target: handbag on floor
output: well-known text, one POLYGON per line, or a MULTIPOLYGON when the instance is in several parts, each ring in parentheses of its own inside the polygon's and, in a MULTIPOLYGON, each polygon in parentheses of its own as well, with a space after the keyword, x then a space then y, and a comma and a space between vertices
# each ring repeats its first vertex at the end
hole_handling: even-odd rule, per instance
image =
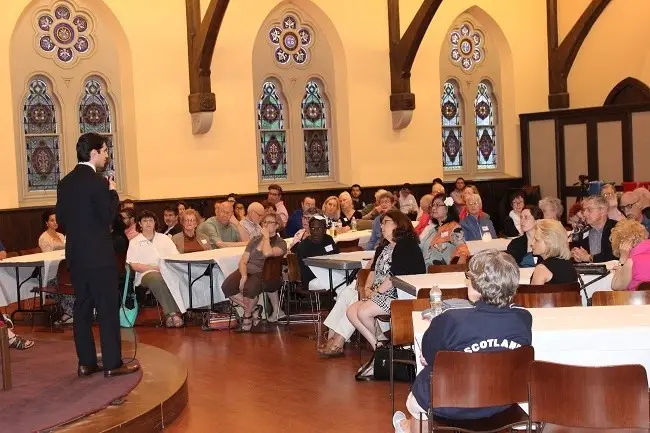
MULTIPOLYGON (((393 360, 412 361, 414 364, 393 363, 393 372, 395 381, 412 383, 415 379, 416 374, 415 365, 415 355, 412 350, 401 347, 395 347, 393 353, 393 360)), ((374 380, 390 380, 390 349, 386 346, 381 346, 376 349, 374 357, 374 380)))
POLYGON ((130 266, 126 265, 126 270, 125 287, 122 296, 122 303, 119 312, 120 326, 124 328, 133 328, 138 314, 138 303, 133 285, 129 283, 130 271, 131 271, 130 266))

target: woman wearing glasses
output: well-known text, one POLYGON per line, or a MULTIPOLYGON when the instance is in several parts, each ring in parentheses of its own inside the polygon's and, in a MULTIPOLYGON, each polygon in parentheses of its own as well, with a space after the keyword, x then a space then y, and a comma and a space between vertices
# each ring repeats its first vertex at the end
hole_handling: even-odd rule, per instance
POLYGON ((618 208, 618 203, 619 199, 615 187, 611 184, 606 184, 602 187, 600 195, 606 200, 609 207, 608 210, 608 218, 615 221, 618 221, 625 218, 625 216, 618 208))
POLYGON ((420 236, 420 247, 424 256, 425 264, 428 266, 434 264, 442 265, 447 264, 451 264, 453 260, 459 263, 466 263, 469 254, 469 250, 466 244, 462 227, 459 222, 459 217, 452 198, 446 198, 444 194, 439 194, 434 197, 431 209, 431 224, 424 230, 420 236))
POLYGON ((511 210, 507 218, 504 223, 504 233, 506 237, 517 237, 524 233, 521 227, 521 215, 525 205, 525 196, 523 191, 517 191, 511 195, 510 200, 511 210))
POLYGON ((262 220, 262 234, 254 237, 248 243, 240 260, 238 269, 226 278, 222 285, 222 291, 231 301, 244 309, 244 314, 241 325, 240 331, 249 331, 260 322, 261 306, 257 306, 259 296, 263 290, 267 292, 273 309, 273 315, 268 318, 269 322, 276 322, 280 311, 278 291, 283 281, 272 282, 263 281, 263 271, 265 260, 270 257, 283 257, 287 251, 287 245, 277 232, 279 224, 277 213, 267 213, 262 220))

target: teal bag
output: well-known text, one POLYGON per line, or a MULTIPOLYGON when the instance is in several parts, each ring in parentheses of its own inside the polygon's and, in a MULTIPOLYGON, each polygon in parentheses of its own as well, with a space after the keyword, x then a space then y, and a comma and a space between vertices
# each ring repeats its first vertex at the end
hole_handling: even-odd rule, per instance
POLYGON ((138 314, 138 305, 133 286, 129 284, 130 282, 130 278, 131 268, 127 263, 125 267, 126 272, 122 298, 122 303, 120 307, 120 313, 119 315, 121 328, 133 328, 138 314))

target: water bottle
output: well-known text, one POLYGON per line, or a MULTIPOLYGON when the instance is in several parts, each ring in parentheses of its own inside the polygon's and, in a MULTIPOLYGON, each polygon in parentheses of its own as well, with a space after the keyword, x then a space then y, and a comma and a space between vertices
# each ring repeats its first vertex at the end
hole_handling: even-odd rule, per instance
POLYGON ((436 284, 431 288, 429 297, 430 301, 430 305, 432 312, 432 318, 437 316, 442 313, 443 309, 442 302, 442 293, 438 286, 436 284))
POLYGON ((356 218, 353 217, 351 221, 351 231, 357 231, 357 223, 356 218))

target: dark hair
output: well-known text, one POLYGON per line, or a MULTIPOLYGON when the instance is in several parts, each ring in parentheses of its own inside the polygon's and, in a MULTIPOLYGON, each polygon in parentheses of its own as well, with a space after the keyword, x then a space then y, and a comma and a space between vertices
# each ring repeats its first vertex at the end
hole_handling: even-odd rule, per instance
POLYGON ((411 190, 411 184, 409 183, 404 183, 401 188, 401 190, 407 189, 405 190, 411 190))
POLYGON ((516 199, 514 198, 520 197, 525 201, 526 197, 525 193, 521 190, 517 190, 519 191, 516 191, 510 195, 509 203, 512 204, 512 202, 516 199))
POLYGON ((352 189, 356 187, 360 189, 361 189, 361 186, 358 184, 354 184, 351 186, 351 190, 352 189))
POLYGON ((302 202, 303 204, 305 200, 309 198, 314 199, 312 200, 316 201, 316 198, 310 195, 307 195, 303 197, 302 202))
POLYGON ((45 226, 47 224, 51 215, 56 215, 56 213, 54 209, 49 209, 45 211, 44 211, 42 215, 42 220, 45 226))
POLYGON ((143 219, 148 218, 152 218, 154 221, 154 232, 158 232, 159 223, 158 219, 155 213, 152 212, 148 210, 144 210, 138 215, 136 229, 138 232, 142 232, 142 228, 140 224, 143 219))
POLYGON ((175 203, 175 207, 177 210, 179 206, 182 205, 183 205, 185 209, 189 209, 187 208, 189 207, 185 201, 181 200, 180 200, 175 203))
MULTIPOLYGON (((448 215, 447 216, 447 220, 441 222, 436 220, 435 222, 437 226, 439 226, 447 222, 453 221, 460 222, 460 218, 455 206, 453 205, 451 206, 447 206, 448 215)), ((432 201, 432 205, 437 199, 442 199, 443 201, 447 198, 445 194, 440 193, 435 195, 432 201)))
POLYGON ((196 210, 203 219, 208 218, 212 215, 213 217, 214 213, 213 207, 210 207, 207 200, 201 200, 193 203, 189 203, 189 207, 186 206, 186 209, 189 208, 196 210))
POLYGON ((396 209, 391 209, 386 212, 380 217, 380 221, 383 222, 384 218, 387 217, 391 218, 394 222, 396 226, 393 232, 393 240, 396 244, 400 240, 408 236, 412 236, 419 244, 419 238, 415 230, 411 221, 405 214, 400 211, 396 209))
POLYGON ((444 184, 441 178, 434 178, 432 182, 432 186, 434 184, 439 184, 443 186, 444 186, 444 184))
POLYGON ((131 204, 135 206, 135 202, 133 200, 129 199, 126 199, 122 201, 121 206, 122 207, 124 207, 125 204, 131 204))
POLYGON ((462 177, 458 177, 455 182, 458 182, 456 181, 461 180, 466 183, 464 178, 462 177))
POLYGON ((272 184, 268 186, 268 191, 275 190, 277 190, 280 195, 284 194, 283 193, 283 191, 281 187, 277 184, 272 184))
POLYGON ((125 208, 121 210, 120 213, 124 213, 128 215, 126 216, 129 218, 134 218, 136 217, 135 210, 131 208, 125 208))
POLYGON ((238 197, 236 193, 231 193, 227 195, 226 200, 230 199, 231 198, 235 199, 236 202, 238 198, 238 197))
POLYGON ((106 142, 106 137, 96 133, 86 133, 81 135, 78 140, 76 146, 77 158, 78 162, 90 162, 90 155, 92 150, 100 151, 102 147, 106 142))
POLYGON ((178 216, 178 208, 171 205, 169 205, 164 208, 163 212, 173 212, 174 214, 174 215, 178 216))
POLYGON ((276 206, 273 204, 272 204, 267 200, 263 200, 261 203, 265 210, 269 209, 270 208, 275 212, 277 212, 276 206))
POLYGON ((543 212, 538 206, 534 205, 526 205, 523 210, 529 210, 531 214, 535 220, 539 220, 544 218, 543 212))

